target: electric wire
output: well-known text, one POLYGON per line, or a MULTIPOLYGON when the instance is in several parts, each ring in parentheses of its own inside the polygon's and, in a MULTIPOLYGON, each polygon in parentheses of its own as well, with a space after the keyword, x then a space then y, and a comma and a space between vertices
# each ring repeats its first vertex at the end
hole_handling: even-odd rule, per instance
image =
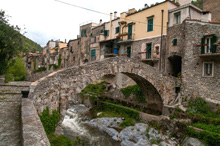
MULTIPOLYGON (((75 7, 89 11, 101 14, 105 15, 110 16, 109 14, 102 12, 98 11, 83 7, 72 4, 62 1, 58 0, 54 0, 54 1, 65 4, 71 6, 75 7)), ((149 23, 145 22, 129 19, 122 18, 120 19, 130 20, 131 21, 140 23, 144 24, 148 24, 149 23)), ((160 27, 161 27, 161 25, 152 24, 155 26, 160 27)), ((162 26, 164 27, 166 28, 166 26, 162 26)))

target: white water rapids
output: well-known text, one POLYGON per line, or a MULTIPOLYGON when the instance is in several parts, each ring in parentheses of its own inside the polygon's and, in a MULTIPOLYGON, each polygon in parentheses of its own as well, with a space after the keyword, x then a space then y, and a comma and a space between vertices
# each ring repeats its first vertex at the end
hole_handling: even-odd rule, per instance
POLYGON ((82 105, 74 105, 72 106, 68 109, 63 122, 62 125, 62 126, 64 130, 64 135, 74 140, 77 136, 78 137, 84 141, 87 141, 86 146, 119 146, 119 143, 114 142, 111 138, 111 137, 95 128, 88 125, 88 117, 85 116, 85 113, 89 113, 88 108, 81 104, 82 105))

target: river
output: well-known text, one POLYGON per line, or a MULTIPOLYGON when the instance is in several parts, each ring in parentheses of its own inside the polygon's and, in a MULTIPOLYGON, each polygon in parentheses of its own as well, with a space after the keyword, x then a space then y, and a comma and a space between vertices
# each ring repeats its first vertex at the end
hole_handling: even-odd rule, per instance
POLYGON ((73 105, 69 107, 65 116, 62 126, 64 130, 64 135, 74 140, 77 137, 86 142, 86 146, 120 146, 120 143, 118 142, 113 141, 111 137, 95 128, 90 126, 87 124, 91 116, 89 116, 89 109, 83 105, 81 104, 79 105, 73 105))

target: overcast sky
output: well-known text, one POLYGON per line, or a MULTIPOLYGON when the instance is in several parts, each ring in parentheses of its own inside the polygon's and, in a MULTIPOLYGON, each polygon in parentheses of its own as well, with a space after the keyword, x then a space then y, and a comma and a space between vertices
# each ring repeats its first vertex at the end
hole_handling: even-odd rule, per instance
MULTIPOLYGON (((109 21, 110 17, 102 14, 96 13, 61 3, 54 0, 0 0, 0 9, 5 11, 11 18, 9 19, 10 24, 17 25, 22 28, 25 28, 26 34, 27 37, 41 45, 42 47, 45 46, 48 41, 52 39, 55 40, 59 39, 62 41, 71 39, 75 39, 79 33, 79 24, 92 20, 98 23, 101 18, 104 22, 109 21)), ((165 1, 163 0, 112 0, 108 1, 98 0, 59 0, 61 1, 75 5, 88 8, 108 14, 113 13, 117 11, 119 17, 121 12, 127 11, 128 9, 135 8, 138 10, 144 7, 144 3, 150 5, 155 3, 165 1)))

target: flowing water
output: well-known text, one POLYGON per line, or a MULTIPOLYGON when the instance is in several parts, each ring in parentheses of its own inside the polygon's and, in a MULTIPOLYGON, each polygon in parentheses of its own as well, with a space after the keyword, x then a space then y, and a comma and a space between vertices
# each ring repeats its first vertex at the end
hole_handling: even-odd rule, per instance
POLYGON ((87 123, 89 119, 88 116, 89 113, 88 108, 81 104, 82 105, 76 105, 70 106, 70 107, 67 111, 66 115, 62 124, 62 125, 64 129, 64 135, 74 140, 78 136, 81 140, 86 141, 86 146, 119 146, 120 144, 120 143, 113 141, 110 136, 100 131, 96 128, 89 126, 87 123))

